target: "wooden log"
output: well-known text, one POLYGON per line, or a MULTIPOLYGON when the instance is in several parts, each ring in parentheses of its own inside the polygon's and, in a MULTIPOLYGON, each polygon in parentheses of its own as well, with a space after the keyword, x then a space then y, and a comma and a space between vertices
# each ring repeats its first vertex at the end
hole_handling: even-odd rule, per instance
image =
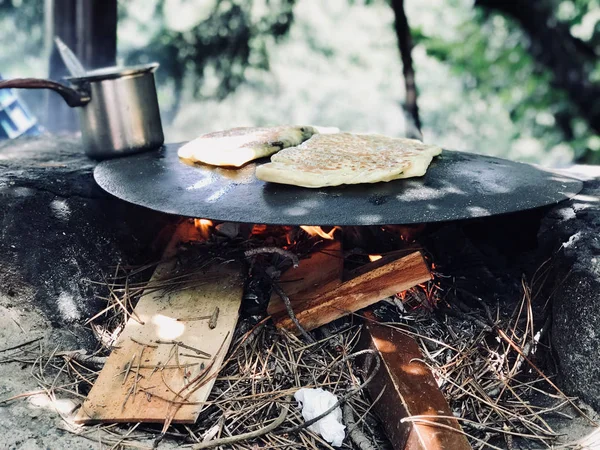
POLYGON ((384 388, 385 392, 373 406, 373 410, 380 420, 395 450, 470 450, 471 448, 456 419, 436 418, 435 416, 454 416, 429 369, 422 361, 423 357, 416 342, 406 334, 388 327, 369 321, 365 326, 361 338, 361 348, 369 348, 377 351, 380 356, 382 364, 378 372, 366 388, 372 399, 376 399, 384 388), (420 415, 434 416, 420 421, 402 423, 400 419, 420 415), (424 423, 425 420, 443 425, 439 426, 424 423))
MULTIPOLYGON (((212 266, 195 280, 197 287, 189 288, 170 293, 152 292, 142 296, 116 343, 115 347, 75 419, 79 423, 118 422, 148 422, 161 423, 174 413, 173 423, 194 423, 198 416, 214 384, 214 378, 195 391, 194 387, 181 391, 207 368, 207 379, 219 369, 230 344, 237 321, 243 290, 243 285, 239 268, 234 265, 212 266), (214 317, 217 306, 219 310, 215 328, 211 328, 208 320, 197 320, 203 317, 214 317), (174 402, 187 403, 177 408, 174 402)), ((197 238, 195 227, 185 222, 177 231, 164 256, 174 255, 177 244, 197 238)), ((152 278, 153 281, 168 278, 175 262, 172 258, 158 266, 152 278)))
MULTIPOLYGON (((311 330, 346 315, 368 306, 385 298, 430 280, 432 275, 421 253, 415 251, 394 260, 383 259, 368 265, 368 270, 362 268, 356 272, 356 276, 344 282, 340 281, 337 285, 333 282, 327 283, 328 290, 318 289, 312 291, 304 289, 292 294, 288 294, 295 314, 301 325, 307 330, 311 330)), ((282 301, 277 298, 272 298, 268 311, 277 326, 297 333, 297 331, 286 311, 282 301)), ((336 263, 330 260, 302 260, 299 269, 303 264, 310 267, 302 270, 327 271, 336 263)), ((294 277, 293 269, 284 274, 289 277, 294 277)))
MULTIPOLYGON (((326 246, 320 250, 311 254, 308 258, 300 260, 299 266, 295 269, 291 268, 283 274, 279 282, 280 286, 291 299, 304 298, 309 298, 338 287, 342 283, 343 263, 343 258, 340 241, 332 241, 326 246)), ((285 306, 277 294, 273 293, 268 309, 268 313, 273 316, 284 316, 287 314, 285 306)))

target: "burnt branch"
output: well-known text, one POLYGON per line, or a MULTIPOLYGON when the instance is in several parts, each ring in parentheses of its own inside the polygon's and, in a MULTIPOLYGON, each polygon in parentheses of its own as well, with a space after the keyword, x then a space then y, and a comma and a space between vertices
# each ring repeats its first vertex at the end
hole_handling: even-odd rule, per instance
POLYGON ((293 253, 278 247, 261 247, 259 248, 251 249, 244 252, 244 255, 247 259, 260 254, 271 254, 276 253, 282 256, 291 260, 294 268, 298 268, 299 262, 298 257, 293 253))
POLYGON ((291 320, 299 331, 309 342, 313 343, 315 342, 311 335, 304 329, 298 320, 294 312, 289 298, 278 284, 274 282, 273 285, 273 289, 281 299, 283 301, 289 316, 291 320))

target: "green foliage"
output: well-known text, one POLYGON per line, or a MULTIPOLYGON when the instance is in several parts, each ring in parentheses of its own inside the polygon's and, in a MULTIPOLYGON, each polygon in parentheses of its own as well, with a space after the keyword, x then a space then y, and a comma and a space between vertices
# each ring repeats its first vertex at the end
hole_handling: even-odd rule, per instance
MULTIPOLYGON (((454 40, 446 36, 428 35, 421 30, 415 30, 415 40, 426 48, 427 54, 448 65, 454 73, 462 79, 465 90, 476 90, 487 99, 499 98, 508 110, 512 121, 518 126, 519 133, 526 129, 548 149, 566 142, 572 147, 575 158, 595 148, 594 135, 584 121, 579 118, 577 110, 564 92, 554 86, 552 73, 536 64, 528 50, 528 40, 517 25, 498 14, 489 14, 476 10, 468 19, 458 25, 454 40)), ((568 3, 568 7, 562 7, 563 15, 568 8, 569 25, 574 26, 581 23, 590 12, 590 5, 595 1, 574 1, 560 2, 556 11, 561 11, 560 5, 568 3)))
MULTIPOLYGON (((141 48, 131 50, 126 56, 127 62, 138 62, 150 60, 158 61, 162 67, 158 73, 159 81, 171 80, 175 82, 175 96, 179 94, 184 78, 190 73, 195 96, 223 98, 235 90, 244 82, 247 69, 269 70, 267 43, 272 41, 276 42, 286 35, 292 23, 294 0, 247 1, 225 0, 208 1, 201 7, 205 10, 199 14, 196 23, 190 23, 182 29, 174 29, 169 22, 169 16, 176 13, 171 10, 175 2, 160 0, 155 3, 152 26, 148 43, 141 48), (216 85, 209 93, 205 87, 207 72, 217 79, 216 85)), ((121 13, 134 21, 136 16, 125 11, 121 13)), ((198 2, 189 1, 197 12, 200 7, 198 2)), ((137 24, 143 28, 145 23, 137 24)), ((186 0, 180 3, 185 6, 186 0)))
MULTIPOLYGON (((400 103, 404 99, 402 73, 389 0, 187 0, 120 0, 118 39, 120 63, 134 63, 155 60, 162 64, 157 74, 161 107, 167 131, 176 140, 193 138, 201 131, 244 124, 309 123, 337 126, 344 129, 400 135, 404 132, 400 103)), ((586 154, 600 155, 600 141, 577 114, 568 97, 553 85, 552 74, 538 66, 528 51, 528 41, 517 25, 498 14, 484 14, 469 0, 404 0, 416 47, 413 52, 425 138, 445 146, 530 161, 565 162, 565 158, 586 154)), ((43 27, 44 0, 0 0, 0 70, 4 76, 43 76, 47 69, 43 27)), ((558 20, 569 24, 571 31, 584 45, 600 52, 600 0, 544 0, 552 3, 558 20)), ((21 92, 31 106, 45 98, 37 92, 21 92)), ((596 60, 592 80, 600 83, 600 61, 596 60)))
MULTIPOLYGON (((4 78, 23 77, 37 77, 44 76, 47 72, 47 61, 44 57, 44 0, 0 0, 0 73, 4 78)), ((20 90, 19 95, 25 102, 33 114, 39 118, 45 113, 45 96, 33 90, 20 90)))
MULTIPOLYGON (((13 66, 18 61, 18 69, 24 70, 31 60, 41 55, 43 48, 43 24, 44 0, 0 0, 0 49, 0 68, 13 66)), ((4 76, 11 75, 3 72, 4 76)))

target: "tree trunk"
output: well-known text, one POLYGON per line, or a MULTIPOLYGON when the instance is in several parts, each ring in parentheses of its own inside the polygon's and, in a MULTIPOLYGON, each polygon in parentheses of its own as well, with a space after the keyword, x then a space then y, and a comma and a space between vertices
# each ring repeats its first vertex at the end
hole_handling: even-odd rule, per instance
POLYGON ((390 0, 390 4, 394 12, 395 16, 394 26, 403 67, 403 74, 405 83, 406 97, 404 107, 407 118, 407 136, 422 139, 421 124, 417 100, 418 96, 415 78, 415 72, 413 66, 411 53, 413 46, 412 38, 409 23, 404 8, 404 0, 390 0))
MULTIPOLYGON (((49 78, 58 81, 69 74, 53 41, 54 37, 58 36, 79 58, 86 69, 90 69, 116 65, 117 0, 46 0, 48 4, 46 11, 52 16, 47 22, 51 28, 47 33, 47 38, 51 40, 48 44, 52 50, 49 63, 49 78)), ((52 131, 75 131, 80 128, 74 110, 68 107, 61 98, 50 91, 47 98, 48 108, 47 127, 52 131)))
POLYGON ((77 11, 77 40, 76 53, 81 60, 86 69, 93 69, 114 66, 116 62, 117 40, 117 0, 79 0, 77 11))
POLYGON ((565 91, 582 116, 596 133, 600 133, 600 84, 592 82, 590 78, 590 68, 597 59, 594 50, 584 42, 572 36, 567 25, 558 21, 555 17, 551 3, 547 1, 516 0, 512 1, 492 0, 476 0, 474 5, 497 11, 515 20, 522 28, 529 38, 530 42, 530 51, 536 60, 543 65, 553 73, 556 85, 565 91))
MULTIPOLYGON (((57 36, 68 46, 74 51, 77 39, 75 23, 76 21, 76 0, 47 0, 51 4, 47 9, 47 13, 51 14, 51 19, 47 23, 52 28, 47 34, 47 39, 51 40, 47 44, 51 49, 49 64, 49 78, 56 81, 60 81, 69 74, 53 41, 54 37, 57 36)), ((46 97, 47 109, 46 120, 44 124, 51 132, 73 132, 79 129, 78 120, 76 116, 76 112, 66 104, 62 98, 53 92, 47 92, 46 97)))

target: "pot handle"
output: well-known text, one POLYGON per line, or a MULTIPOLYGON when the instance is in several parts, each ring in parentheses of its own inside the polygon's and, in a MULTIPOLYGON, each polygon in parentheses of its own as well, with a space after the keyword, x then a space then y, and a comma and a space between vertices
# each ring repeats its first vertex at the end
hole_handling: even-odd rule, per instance
POLYGON ((58 93, 66 102, 70 107, 85 106, 91 99, 89 94, 85 92, 80 92, 74 89, 65 86, 59 83, 50 80, 31 78, 19 78, 8 80, 0 81, 0 89, 7 88, 43 89, 50 89, 58 93))

